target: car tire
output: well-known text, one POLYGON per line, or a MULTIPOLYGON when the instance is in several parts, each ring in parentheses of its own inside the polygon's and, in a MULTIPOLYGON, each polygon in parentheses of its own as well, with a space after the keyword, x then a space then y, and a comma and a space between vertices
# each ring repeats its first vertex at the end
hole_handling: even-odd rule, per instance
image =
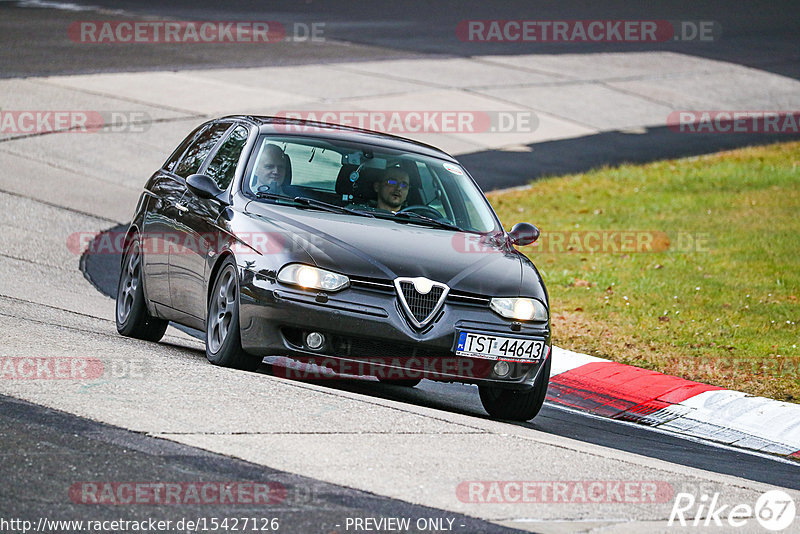
POLYGON ((208 311, 206 321, 206 355, 209 362, 216 365, 243 370, 253 371, 258 368, 262 360, 247 353, 241 348, 241 337, 239 321, 238 276, 234 260, 228 256, 219 270, 212 287, 208 302, 208 311))
POLYGON ((539 412, 545 399, 549 381, 551 362, 551 356, 544 363, 540 373, 536 380, 532 389, 524 391, 505 389, 492 386, 479 386, 479 395, 484 408, 493 418, 506 420, 525 421, 533 419, 539 412))
POLYGON ((379 381, 384 384, 413 388, 421 382, 421 378, 411 379, 393 379, 378 377, 379 381))
POLYGON ((134 236, 125 249, 117 290, 115 319, 118 333, 125 336, 155 342, 159 341, 163 336, 168 325, 168 321, 154 317, 148 312, 144 297, 144 279, 142 274, 141 255, 138 237, 134 236))

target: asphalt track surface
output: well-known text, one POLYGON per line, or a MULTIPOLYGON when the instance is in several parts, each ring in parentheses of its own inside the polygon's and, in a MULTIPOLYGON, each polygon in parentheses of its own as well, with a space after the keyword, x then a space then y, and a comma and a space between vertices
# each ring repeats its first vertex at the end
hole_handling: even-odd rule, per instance
MULTIPOLYGON (((429 3, 413 1, 394 2, 310 0, 304 2, 239 0, 221 3, 209 0, 165 2, 151 1, 78 0, 72 4, 86 7, 89 11, 67 11, 18 7, 16 2, 0 2, 0 30, 5 45, 0 50, 0 78, 82 73, 269 66, 438 57, 463 57, 475 55, 570 54, 617 52, 670 51, 734 63, 800 80, 800 51, 796 45, 800 27, 800 3, 791 1, 753 2, 732 7, 723 0, 690 3, 671 1, 647 5, 625 1, 599 2, 532 2, 521 0, 494 2, 449 0, 429 3), (74 20, 138 20, 148 20, 279 21, 287 28, 323 22, 325 43, 278 42, 263 46, 240 44, 205 44, 200 48, 179 44, 114 44, 90 45, 71 41, 62 29, 74 20), (673 41, 650 43, 606 43, 464 42, 454 37, 458 22, 475 19, 542 19, 712 21, 715 26, 715 41, 673 41)), ((641 163, 668 158, 705 154, 745 146, 800 139, 800 134, 713 134, 673 135, 667 127, 655 127, 637 133, 618 131, 529 145, 529 152, 480 151, 459 157, 485 191, 522 185, 532 178, 584 171, 606 165, 641 163)))
POLYGON ((800 77, 799 52, 796 45, 800 19, 800 5, 789 0, 752 2, 734 6, 723 0, 700 2, 665 1, 647 5, 617 0, 602 2, 571 0, 559 2, 448 0, 436 2, 404 1, 390 2, 323 0, 291 1, 232 0, 222 3, 211 0, 161 2, 157 0, 75 0, 72 4, 89 7, 96 6, 109 11, 94 14, 103 20, 130 20, 132 16, 181 20, 223 20, 278 21, 286 26, 324 22, 325 44, 311 49, 278 43, 268 49, 238 45, 207 45, 200 54, 180 44, 160 46, 156 52, 151 45, 123 44, 105 45, 101 55, 93 47, 71 42, 63 33, 64 20, 91 20, 84 11, 20 10, 13 1, 3 5, 2 30, 10 44, 0 55, 0 72, 7 76, 187 68, 284 65, 404 57, 421 57, 433 54, 459 56, 498 54, 631 52, 652 50, 673 51, 741 64, 795 78, 800 77), (714 21, 719 29, 714 42, 684 41, 645 43, 617 43, 465 42, 453 37, 458 22, 477 19, 598 20, 625 20, 714 21))
MULTIPOLYGON (((527 426, 557 436, 561 436, 671 462, 794 489, 800 489, 800 463, 741 451, 704 442, 690 440, 634 424, 592 416, 553 405, 546 404, 542 411, 532 422, 512 423, 527 426)), ((425 380, 415 388, 388 386, 370 378, 314 381, 330 388, 483 418, 487 417, 480 403, 475 387, 462 384, 446 384, 425 380)), ((81 265, 85 277, 101 292, 113 298, 116 294, 120 257, 113 254, 86 255, 82 256, 81 265)), ((272 359, 268 357, 257 372, 274 375, 272 359)), ((203 332, 188 328, 180 328, 199 339, 203 339, 203 332)), ((108 230, 116 236, 126 229, 121 226, 108 230)), ((98 243, 105 239, 101 235, 96 238, 98 243)))
POLYGON ((213 518, 259 518, 259 528, 264 519, 278 518, 281 531, 310 533, 342 530, 348 517, 450 518, 455 532, 511 533, 515 530, 465 516, 416 505, 310 479, 102 424, 0 395, 0 438, 5 448, 13 450, 14 463, 5 459, 0 465, 0 475, 4 481, 0 494, 0 517, 32 521, 35 525, 44 514, 51 519, 75 519, 144 521, 150 518, 176 523, 182 519, 213 518), (213 482, 246 481, 269 486, 269 505, 248 503, 187 505, 163 504, 142 504, 126 507, 123 515, 116 506, 90 504, 70 490, 76 483, 100 480, 132 481, 192 481, 213 482))
MULTIPOLYGON (((200 20, 278 20, 286 23, 324 21, 329 42, 317 48, 278 46, 268 52, 236 45, 203 48, 202 53, 181 46, 148 48, 126 45, 108 47, 101 52, 63 39, 63 21, 88 19, 86 12, 20 8, 8 2, 0 3, 0 31, 4 45, 0 51, 0 78, 72 73, 295 64, 423 57, 433 54, 470 55, 477 52, 472 44, 453 42, 451 28, 462 19, 533 18, 637 18, 679 20, 715 19, 722 25, 724 40, 713 46, 706 43, 666 43, 657 47, 748 65, 799 79, 797 39, 800 7, 796 2, 757 3, 732 9, 726 1, 687 6, 681 3, 662 3, 645 11, 633 3, 588 4, 583 2, 540 4, 517 1, 499 5, 483 2, 435 2, 420 10, 421 3, 333 2, 170 2, 76 2, 150 16, 200 20)), ((443 512, 300 477, 116 428, 0 396, 0 435, 5 451, 0 473, 5 482, 0 488, 0 516, 40 517, 43 510, 86 516, 87 507, 64 503, 64 489, 75 480, 189 479, 279 481, 288 488, 313 488, 311 500, 292 503, 279 513, 291 533, 335 530, 336 517, 371 515, 437 517, 443 512)), ((536 167, 538 175, 578 172, 598 165, 706 153, 719 149, 778 140, 762 137, 708 136, 687 141, 655 129, 644 134, 607 133, 584 138, 538 144, 533 154, 477 153, 459 158, 470 168, 486 177, 480 184, 486 189, 514 185, 518 169, 536 167)), ((633 425, 594 418, 546 405, 539 417, 525 425, 552 434, 693 467, 800 490, 800 468, 797 464, 670 436, 633 425)), ((412 391, 368 381, 329 381, 325 387, 485 418, 474 388, 458 385, 440 385, 425 381, 412 391)), ((645 45, 540 45, 533 51, 530 45, 483 44, 479 54, 568 53, 653 49, 645 45)), ((85 273, 107 295, 116 282, 116 258, 105 255, 103 264, 84 263, 85 273)), ((447 512, 465 525, 464 532, 505 532, 505 528, 447 512)), ((205 508, 198 515, 241 515, 243 508, 205 508)), ((121 514, 112 508, 92 507, 93 518, 116 518, 121 514)), ((153 510, 127 509, 124 514, 130 518, 152 514, 153 510)), ((131 19, 129 14, 90 13, 95 17, 131 19)), ((157 510, 162 518, 177 517, 177 511, 157 510)), ((272 373, 266 363, 258 372, 272 373)), ((183 507, 179 515, 193 515, 183 507)))

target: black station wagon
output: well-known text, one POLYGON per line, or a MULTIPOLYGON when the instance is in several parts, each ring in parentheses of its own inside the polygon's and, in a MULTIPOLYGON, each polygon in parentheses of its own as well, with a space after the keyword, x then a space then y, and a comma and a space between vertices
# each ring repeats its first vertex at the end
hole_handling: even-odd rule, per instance
POLYGON ((257 369, 265 356, 282 356, 345 374, 370 374, 387 383, 413 387, 423 379, 477 384, 483 406, 492 417, 528 421, 540 411, 548 385, 551 356, 551 333, 548 295, 534 263, 513 247, 533 243, 540 233, 535 226, 521 222, 506 232, 482 192, 464 168, 451 156, 430 146, 394 136, 342 126, 271 117, 231 116, 207 122, 193 131, 146 183, 126 237, 116 305, 117 329, 123 335, 158 341, 171 321, 204 331, 207 359, 214 364, 248 370, 257 369))

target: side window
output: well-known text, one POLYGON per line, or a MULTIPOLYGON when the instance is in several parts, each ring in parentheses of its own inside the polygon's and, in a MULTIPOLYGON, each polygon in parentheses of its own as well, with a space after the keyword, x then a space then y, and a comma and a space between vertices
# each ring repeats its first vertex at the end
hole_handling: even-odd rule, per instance
POLYGON ((197 138, 209 127, 205 124, 196 128, 191 134, 187 136, 172 154, 164 165, 163 168, 171 172, 174 172, 176 166, 190 144, 194 143, 197 138))
POLYGON ((228 123, 219 123, 212 126, 200 134, 194 144, 190 145, 183 157, 175 168, 174 173, 184 178, 196 173, 198 171, 206 157, 213 148, 219 139, 227 130, 231 125, 228 123))
POLYGON ((210 177, 214 180, 221 189, 226 189, 233 179, 242 150, 248 138, 248 129, 241 125, 236 127, 220 147, 205 172, 210 177))

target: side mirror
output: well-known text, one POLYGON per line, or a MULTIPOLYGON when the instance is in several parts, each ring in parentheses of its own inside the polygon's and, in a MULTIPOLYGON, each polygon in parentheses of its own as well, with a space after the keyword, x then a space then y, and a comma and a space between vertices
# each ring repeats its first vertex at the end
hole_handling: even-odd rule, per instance
POLYGON ((540 232, 538 228, 532 224, 522 222, 524 223, 518 223, 514 225, 508 235, 510 238, 513 245, 523 246, 528 245, 534 242, 539 238, 540 232))
POLYGON ((194 174, 189 176, 186 180, 187 187, 196 195, 201 198, 208 199, 215 199, 227 205, 227 203, 221 197, 223 192, 211 178, 203 174, 194 174))

